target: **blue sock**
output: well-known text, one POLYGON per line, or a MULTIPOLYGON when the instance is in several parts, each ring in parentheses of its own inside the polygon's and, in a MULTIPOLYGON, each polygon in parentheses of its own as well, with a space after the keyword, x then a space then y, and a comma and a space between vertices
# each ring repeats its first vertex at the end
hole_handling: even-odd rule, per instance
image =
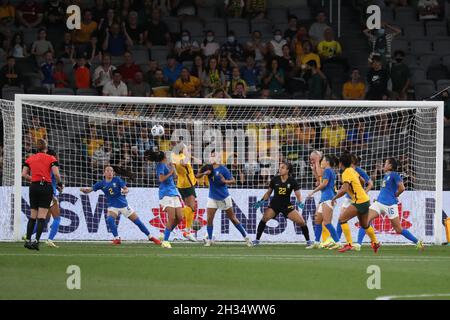
POLYGON ((133 221, 139 228, 144 234, 148 236, 150 233, 146 227, 139 218, 134 221, 133 221))
POLYGON ((60 217, 55 217, 51 226, 51 228, 48 239, 51 240, 53 240, 56 235, 57 234, 60 223, 61 218, 60 217))
POLYGON ((330 223, 326 225, 327 228, 330 233, 331 236, 335 242, 339 242, 340 238, 339 236, 338 238, 337 232, 333 225, 330 223))
POLYGON ((165 227, 164 236, 164 241, 168 241, 170 236, 171 230, 172 229, 166 228, 165 227))
POLYGON ((403 236, 414 243, 417 243, 418 241, 418 239, 412 234, 407 230, 405 229, 403 229, 401 233, 403 236))
POLYGON ((362 245, 363 240, 366 234, 366 232, 364 228, 360 227, 358 233, 358 238, 357 243, 361 245, 362 245))
POLYGON ((338 222, 336 229, 336 232, 337 236, 339 242, 342 234, 342 228, 340 223, 338 222))
POLYGON ((112 233, 114 237, 118 237, 117 224, 116 226, 115 220, 113 216, 108 216, 106 220, 108 225, 109 226, 112 233))
POLYGON ((316 242, 320 242, 321 235, 322 231, 322 224, 314 224, 315 241, 316 242))
POLYGON ((211 240, 212 240, 213 232, 213 226, 207 226, 208 239, 211 240))
POLYGON ((244 237, 248 236, 247 235, 245 230, 241 223, 237 224, 235 226, 241 234, 244 237))

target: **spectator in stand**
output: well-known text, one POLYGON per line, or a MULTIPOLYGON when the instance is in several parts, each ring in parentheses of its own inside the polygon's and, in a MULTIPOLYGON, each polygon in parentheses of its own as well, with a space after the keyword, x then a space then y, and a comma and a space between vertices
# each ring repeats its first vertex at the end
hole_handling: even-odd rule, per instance
POLYGON ((263 99, 270 99, 271 97, 271 93, 269 89, 267 88, 263 88, 261 91, 260 97, 258 98, 263 99))
POLYGON ((363 81, 361 79, 360 72, 358 68, 354 68, 351 73, 351 80, 348 81, 344 83, 343 88, 343 98, 347 100, 360 100, 364 99, 365 93, 365 85, 363 81))
POLYGON ((289 45, 285 44, 282 48, 282 55, 279 59, 280 68, 284 70, 285 74, 286 82, 290 82, 288 81, 293 77, 296 66, 296 64, 295 57, 291 54, 289 45))
POLYGON ((2 88, 6 86, 7 87, 22 87, 23 84, 21 75, 17 69, 15 64, 16 60, 13 56, 9 56, 8 58, 7 56, 7 63, 0 70, 0 85, 2 88))
POLYGON ((327 24, 327 17, 324 11, 319 11, 316 17, 316 22, 315 22, 310 26, 309 33, 310 38, 311 37, 312 41, 315 45, 324 40, 324 33, 326 29, 331 27, 327 24))
POLYGON ((123 81, 128 84, 129 81, 133 80, 136 73, 136 72, 140 72, 142 71, 139 65, 135 64, 133 58, 132 53, 128 51, 127 50, 124 54, 124 63, 118 67, 119 70, 123 81))
POLYGON ((243 80, 247 83, 248 87, 248 89, 247 87, 249 93, 253 93, 257 92, 260 80, 260 70, 256 65, 255 60, 253 55, 248 55, 246 59, 246 65, 241 68, 240 71, 243 80))
POLYGON ((144 152, 148 150, 151 150, 155 145, 154 141, 151 139, 147 128, 143 127, 140 131, 140 134, 135 143, 136 146, 138 150, 138 153, 142 156, 144 156, 144 152))
POLYGON ((264 84, 269 88, 271 96, 276 95, 277 95, 284 92, 285 76, 284 71, 281 69, 279 67, 278 59, 274 58, 271 61, 271 67, 266 74, 264 78, 264 84))
MULTIPOLYGON (((212 109, 214 117, 212 117, 219 120, 223 120, 227 119, 228 111, 227 105, 223 104, 217 105, 217 104, 212 106, 212 109)), ((222 88, 217 88, 205 97, 208 98, 214 98, 223 99, 227 98, 228 99, 232 97, 222 88)))
POLYGON ((422 20, 431 20, 438 19, 441 12, 441 9, 439 4, 437 0, 419 0, 417 3, 417 8, 419 12, 419 19, 422 20))
POLYGON ((298 20, 296 16, 294 15, 289 15, 288 20, 288 29, 285 30, 284 35, 284 39, 285 39, 290 43, 292 42, 294 38, 296 38, 298 31, 298 20))
POLYGON ((25 0, 17 7, 16 14, 18 23, 21 27, 30 28, 34 28, 38 27, 42 23, 44 15, 42 8, 36 1, 32 0, 25 0))
POLYGON ((169 95, 169 88, 170 90, 169 84, 165 78, 164 77, 163 71, 159 68, 155 70, 154 78, 150 83, 151 90, 152 92, 152 96, 157 97, 168 97, 169 95))
POLYGON ((169 30, 167 26, 164 22, 160 20, 161 15, 161 11, 158 9, 153 9, 151 17, 151 21, 147 25, 148 27, 146 32, 144 34, 144 39, 146 42, 148 47, 151 48, 151 46, 166 46, 171 44, 171 38, 169 30))
POLYGON ((243 91, 247 92, 247 85, 243 79, 241 78, 240 71, 238 66, 236 66, 232 68, 232 76, 231 80, 227 83, 227 91, 229 95, 233 95, 236 90, 236 86, 239 82, 240 83, 244 84, 245 88, 245 90, 243 91))
POLYGON ((192 39, 189 31, 183 29, 180 40, 175 43, 175 51, 177 56, 177 60, 182 63, 182 62, 187 61, 193 61, 194 56, 199 53, 200 53, 200 47, 197 41, 193 40, 192 39))
POLYGON ((106 16, 101 18, 98 24, 98 29, 99 39, 101 43, 103 43, 105 39, 107 34, 107 30, 112 30, 113 25, 116 23, 120 25, 120 19, 115 15, 115 11, 113 9, 109 8, 106 13, 106 16))
POLYGON ((36 146, 38 140, 42 139, 48 141, 48 135, 45 126, 41 125, 41 122, 39 117, 37 114, 33 114, 32 117, 31 121, 31 125, 29 129, 29 133, 32 139, 33 145, 36 146))
POLYGON ((301 61, 301 57, 304 53, 303 48, 303 42, 307 40, 311 41, 310 37, 309 37, 307 28, 304 26, 300 26, 296 34, 290 43, 291 49, 291 51, 295 53, 297 60, 297 61, 301 61))
POLYGON ((222 88, 222 90, 225 86, 226 82, 225 76, 222 71, 219 70, 218 61, 216 57, 212 56, 209 60, 208 65, 206 68, 206 79, 203 84, 205 89, 205 94, 209 94, 217 89, 222 88))
POLYGON ((50 51, 45 54, 45 61, 41 64, 40 69, 41 76, 42 80, 42 87, 46 88, 50 95, 55 87, 54 71, 55 71, 52 51, 51 53, 50 51))
POLYGON ((119 3, 119 8, 116 8, 116 12, 118 13, 118 16, 121 21, 126 21, 127 18, 132 8, 132 0, 121 0, 119 3))
POLYGON ((326 83, 327 79, 323 72, 318 68, 315 60, 311 60, 307 62, 307 70, 309 70, 311 74, 308 81, 308 85, 309 91, 308 98, 317 100, 324 99, 326 90, 326 83))
POLYGON ((97 67, 94 71, 93 78, 93 85, 97 90, 99 94, 102 94, 103 90, 103 86, 107 83, 112 80, 113 76, 113 72, 117 68, 111 64, 111 57, 109 54, 105 53, 102 57, 102 61, 101 65, 97 67))
POLYGON ((264 58, 267 53, 267 45, 261 39, 261 32, 259 31, 253 31, 252 34, 252 40, 246 43, 246 54, 249 55, 253 55, 255 58, 255 62, 260 63, 264 58))
POLYGON ((331 123, 322 130, 321 135, 322 142, 326 150, 325 154, 339 154, 345 142, 347 137, 345 128, 341 125, 334 119, 331 123))
POLYGON ((104 140, 98 135, 96 126, 94 125, 90 125, 89 127, 89 131, 86 135, 85 133, 85 137, 83 140, 85 150, 86 154, 89 158, 93 156, 96 151, 100 149, 103 145, 104 144, 104 140))
POLYGON ((103 43, 103 50, 111 54, 111 56, 120 56, 124 54, 128 47, 132 47, 132 41, 129 37, 127 33, 120 29, 120 24, 114 23, 111 28, 111 32, 107 27, 106 31, 106 35, 105 39, 103 43))
POLYGON ((243 58, 243 48, 242 46, 236 39, 234 31, 228 31, 227 37, 227 41, 221 46, 220 51, 221 56, 227 56, 230 54, 233 60, 241 61, 243 58))
POLYGON ((220 57, 219 66, 219 70, 224 74, 225 78, 225 84, 224 88, 226 88, 229 81, 231 81, 232 75, 232 67, 237 66, 237 65, 231 57, 231 53, 227 55, 223 55, 220 57))
POLYGON ((198 0, 173 0, 171 5, 174 9, 175 15, 179 17, 190 16, 195 16, 197 13, 197 7, 200 1, 198 0))
POLYGON ((380 55, 382 58, 382 63, 385 64, 390 61, 391 57, 391 52, 392 42, 396 36, 400 35, 402 31, 395 27, 383 22, 381 28, 372 30, 366 29, 363 31, 368 38, 371 44, 372 48, 372 53, 380 55), (386 32, 389 30, 393 32, 386 32))
POLYGON ((144 81, 143 72, 139 71, 135 73, 134 78, 129 84, 128 86, 128 90, 129 96, 142 97, 150 97, 151 95, 151 89, 149 84, 145 82, 144 81))
POLYGON ((40 29, 38 32, 38 39, 33 42, 31 50, 31 53, 35 58, 39 66, 44 60, 44 55, 49 51, 53 53, 54 53, 54 49, 52 43, 47 40, 46 38, 47 34, 45 29, 40 29))
POLYGON ((64 35, 63 41, 59 46, 57 49, 57 57, 59 58, 63 58, 68 59, 72 56, 73 56, 75 48, 72 39, 72 34, 69 32, 65 32, 64 35))
POLYGON ((122 78, 121 74, 119 70, 114 70, 113 73, 113 79, 105 84, 103 87, 103 91, 102 92, 103 96, 126 96, 128 95, 128 91, 127 86, 122 80, 122 78))
POLYGON ((388 95, 387 85, 389 78, 389 74, 387 70, 383 68, 382 62, 380 56, 373 56, 371 62, 371 68, 367 74, 367 78, 368 90, 365 99, 370 100, 383 100, 387 99, 388 95))
POLYGON ((83 18, 81 22, 80 29, 76 29, 73 34, 73 41, 79 51, 83 50, 88 44, 91 38, 91 35, 96 31, 98 26, 96 22, 92 18, 92 12, 89 8, 83 12, 83 18))
POLYGON ((77 60, 73 67, 74 70, 75 86, 76 89, 85 89, 90 88, 91 81, 90 72, 90 64, 89 64, 84 56, 80 56, 77 60))
POLYGON ((101 47, 98 43, 98 37, 97 33, 92 33, 90 41, 85 48, 85 51, 80 53, 80 54, 85 56, 86 57, 87 57, 90 62, 100 63, 101 61, 102 51, 103 51, 101 47))
POLYGON ((215 35, 213 31, 209 30, 207 31, 206 32, 206 36, 204 40, 201 45, 201 49, 203 56, 208 57, 212 56, 213 55, 217 56, 219 52, 220 48, 220 47, 219 43, 215 41, 215 35))
POLYGON ((99 25, 100 23, 100 21, 106 16, 108 7, 106 1, 102 0, 97 0, 95 1, 95 5, 92 9, 92 12, 93 18, 99 25))
POLYGON ((16 58, 24 58, 28 56, 26 45, 24 44, 23 37, 22 33, 19 32, 14 35, 13 40, 12 47, 12 51, 11 55, 15 57, 16 58))
POLYGON ((244 81, 242 80, 238 82, 237 82, 233 91, 231 95, 232 98, 245 99, 247 98, 247 87, 244 81))
POLYGON ((167 57, 167 64, 163 69, 163 73, 169 84, 169 85, 173 85, 175 82, 179 77, 180 76, 183 65, 177 62, 176 56, 169 54, 167 57))
POLYGON ((402 50, 398 50, 394 52, 394 62, 391 67, 390 73, 390 77, 392 82, 392 91, 393 99, 400 100, 407 100, 407 91, 410 84, 410 70, 408 66, 403 62, 405 54, 402 50))
POLYGON ((333 63, 341 65, 344 67, 345 72, 348 72, 348 64, 345 58, 342 57, 342 48, 339 42, 334 39, 334 34, 332 28, 326 28, 324 34, 324 40, 318 44, 318 52, 321 59, 321 64, 324 65, 328 63, 333 63))
POLYGON ((65 25, 66 12, 64 4, 62 0, 49 0, 47 4, 46 5, 44 17, 47 24, 47 26, 51 26, 58 27, 65 25))
POLYGON ((227 17, 232 18, 240 18, 242 17, 245 4, 244 0, 225 0, 224 3, 225 7, 224 9, 227 17))
POLYGON ((316 63, 318 69, 321 69, 320 57, 315 53, 313 51, 312 52, 313 48, 311 41, 307 40, 303 43, 303 52, 304 52, 299 61, 298 59, 296 63, 300 62, 300 65, 306 67, 306 65, 309 61, 314 60, 316 63))
POLYGON ((203 88, 203 85, 206 80, 207 76, 203 59, 204 58, 200 55, 196 55, 194 59, 194 63, 190 72, 191 75, 197 77, 200 81, 203 88))
POLYGON ((16 14, 16 10, 15 6, 11 5, 9 0, 2 0, 0 3, 0 25, 7 27, 14 25, 16 14))
POLYGON ((179 97, 199 97, 201 89, 201 84, 200 80, 196 77, 190 75, 189 70, 185 67, 183 67, 181 73, 180 78, 176 80, 173 86, 174 92, 174 96, 179 97))
POLYGON ((1 39, 2 47, 0 47, 0 59, 1 61, 5 61, 8 56, 11 55, 12 48, 11 46, 11 42, 8 38, 4 38, 2 41, 1 39))
POLYGON ((55 88, 68 88, 69 86, 69 79, 67 75, 65 74, 64 69, 64 62, 61 60, 57 60, 55 70, 53 74, 53 77, 55 81, 55 88))
POLYGON ((263 19, 265 15, 267 8, 267 1, 265 0, 247 0, 246 5, 246 10, 245 10, 248 17, 248 18, 253 19, 263 19))
POLYGON ((371 138, 371 134, 366 126, 365 121, 358 121, 356 124, 349 128, 347 132, 347 149, 362 151, 365 151, 371 138))
POLYGON ((278 29, 274 31, 274 37, 268 44, 268 49, 272 56, 282 57, 283 56, 283 52, 282 50, 283 46, 288 44, 287 40, 283 39, 282 32, 280 29, 278 29))
POLYGON ((138 13, 135 11, 130 11, 128 15, 127 24, 126 22, 125 29, 126 31, 132 41, 133 45, 134 46, 143 45, 144 43, 144 31, 138 24, 138 13))
POLYGON ((152 59, 149 60, 148 70, 144 75, 144 81, 145 81, 150 84, 154 79, 156 70, 159 68, 158 62, 156 60, 152 59))

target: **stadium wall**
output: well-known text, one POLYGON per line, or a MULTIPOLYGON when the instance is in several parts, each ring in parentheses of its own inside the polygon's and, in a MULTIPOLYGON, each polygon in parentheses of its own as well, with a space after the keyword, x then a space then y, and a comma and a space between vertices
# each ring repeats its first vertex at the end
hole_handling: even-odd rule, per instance
MULTIPOLYGON (((60 198, 62 218, 57 240, 110 240, 112 236, 105 223, 106 204, 104 195, 100 192, 87 195, 81 194, 78 188, 66 188, 60 198)), ((435 198, 433 192, 425 192, 407 191, 401 197, 401 202, 399 206, 402 226, 427 242, 433 243, 435 198)), ((166 220, 159 207, 158 200, 158 190, 154 188, 130 188, 130 192, 127 197, 129 204, 146 224, 150 221, 150 232, 156 236, 163 228, 166 220)), ((262 197, 265 191, 260 189, 230 189, 233 198, 235 211, 248 232, 253 237, 256 232, 257 224, 261 218, 261 212, 252 208, 252 204, 262 197)), ((300 228, 296 228, 291 221, 286 221, 283 216, 278 216, 276 220, 272 220, 267 224, 266 233, 262 236, 262 241, 277 242, 296 242, 305 241, 300 228)), ((0 187, 0 204, 1 208, 0 223, 0 239, 9 240, 13 238, 13 229, 11 215, 12 189, 7 187, 0 187)), ((226 217, 224 213, 217 212, 214 224, 214 236, 217 241, 239 241, 243 238, 226 217)), ((379 217, 373 224, 381 241, 402 243, 408 241, 403 237, 395 234, 392 229, 389 220, 379 217)), ((145 237, 134 224, 120 216, 118 222, 118 230, 123 240, 144 240, 145 237)), ((311 236, 313 236, 312 221, 319 199, 319 194, 313 199, 307 200, 302 214, 309 224, 311 236)), ((197 189, 198 201, 198 210, 197 214, 204 224, 206 223, 206 204, 208 193, 208 189, 197 189)), ((22 191, 22 206, 21 227, 24 235, 27 219, 29 215, 28 188, 24 187, 22 191)), ((450 214, 450 192, 444 192, 443 197, 444 218, 450 214)), ((357 223, 355 218, 351 223, 354 239, 357 237, 357 223)), ((206 237, 206 228, 202 228, 198 233, 198 239, 206 237)), ((181 239, 181 233, 177 228, 173 234, 173 239, 181 239)), ((375 191, 370 193, 371 199, 375 198, 379 192, 375 191)), ((335 209, 334 223, 336 223, 339 209, 335 209)), ((302 191, 302 197, 306 196, 309 191, 302 191)), ((339 199, 338 208, 343 200, 339 199)), ((47 236, 44 232, 43 239, 47 236)))

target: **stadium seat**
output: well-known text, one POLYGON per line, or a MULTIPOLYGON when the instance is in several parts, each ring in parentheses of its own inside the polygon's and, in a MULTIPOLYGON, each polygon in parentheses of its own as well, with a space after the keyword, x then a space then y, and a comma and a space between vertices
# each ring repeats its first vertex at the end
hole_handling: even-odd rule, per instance
POLYGON ((138 64, 144 63, 149 61, 148 50, 146 49, 133 49, 131 51, 135 63, 138 64))
POLYGON ((447 26, 444 24, 435 24, 427 23, 426 26, 426 32, 427 36, 447 36, 448 34, 447 26))
POLYGON ((37 40, 38 30, 40 29, 36 28, 29 28, 25 30, 27 31, 25 32, 23 32, 23 39, 25 44, 29 49, 30 53, 31 51, 31 46, 34 41, 37 40))
POLYGON ((214 6, 200 6, 202 7, 198 7, 197 14, 197 15, 202 18, 207 17, 212 17, 216 16, 216 10, 214 6))
POLYGON ((405 52, 406 54, 409 50, 409 44, 408 40, 404 39, 394 39, 392 42, 392 52, 394 52, 397 50, 401 50, 405 52))
MULTIPOLYGON (((310 9, 307 7, 298 7, 294 8, 289 8, 289 14, 291 15, 295 15, 298 19, 299 20, 308 20, 312 18, 312 15, 310 9)), ((295 3, 295 7, 296 6, 299 4, 295 3)))
POLYGON ((428 68, 427 73, 427 79, 434 81, 436 84, 438 80, 447 79, 449 79, 449 73, 446 66, 439 64, 440 65, 435 65, 428 68))
POLYGON ((445 55, 450 54, 450 39, 446 39, 446 40, 439 41, 435 41, 434 44, 434 49, 435 53, 441 55, 441 56, 445 55))
POLYGON ((437 85, 436 87, 437 91, 439 91, 443 90, 448 87, 450 87, 450 80, 448 79, 441 79, 437 81, 437 85))
POLYGON ((55 95, 74 95, 74 90, 70 88, 55 88, 52 94, 55 95))
POLYGON ((415 95, 417 100, 422 100, 425 98, 429 97, 435 93, 435 86, 432 80, 426 80, 415 84, 414 88, 415 90, 415 95))
POLYGON ((170 51, 169 50, 166 46, 153 46, 151 49, 151 58, 159 62, 159 64, 167 62, 166 61, 167 55, 168 55, 170 51))
POLYGON ((96 89, 92 88, 88 88, 84 89, 77 89, 76 92, 77 95, 90 96, 96 96, 98 95, 98 91, 96 89))
POLYGON ((33 94, 42 95, 49 94, 48 90, 45 88, 38 86, 39 87, 34 86, 30 86, 26 91, 27 94, 33 94))
POLYGON ((404 63, 410 67, 414 67, 418 66, 418 60, 416 56, 412 55, 406 55, 404 58, 404 63))
POLYGON ((422 67, 418 67, 416 68, 412 68, 410 69, 411 75, 411 79, 410 77, 411 83, 412 87, 413 86, 417 83, 424 82, 422 81, 426 80, 426 74, 425 69, 421 68, 422 67))
POLYGON ((216 37, 225 37, 226 35, 226 23, 224 19, 206 19, 205 21, 205 25, 204 29, 205 31, 210 30, 214 32, 216 37))
POLYGON ((2 99, 9 100, 14 100, 14 98, 15 94, 23 94, 24 92, 24 90, 22 88, 13 86, 4 86, 2 89, 2 99))
POLYGON ((394 12, 391 8, 387 7, 386 7, 381 10, 381 19, 382 21, 386 21, 388 23, 393 23, 394 21, 394 12))
POLYGON ((425 35, 424 32, 425 31, 424 28, 423 24, 409 24, 403 26, 403 33, 405 36, 410 38, 415 37, 422 37, 425 35))
POLYGON ((288 17, 286 8, 271 8, 267 13, 267 18, 275 23, 286 23, 288 17))
POLYGON ((427 54, 419 56, 419 62, 420 66, 424 68, 425 70, 434 65, 440 64, 440 57, 435 54, 429 53, 431 54, 427 54))
POLYGON ((442 59, 442 64, 445 65, 450 71, 450 55, 445 55, 447 56, 443 56, 442 59))
POLYGON ((122 56, 111 56, 111 64, 117 67, 124 63, 124 57, 122 56))
POLYGON ((139 64, 140 69, 141 69, 144 74, 147 72, 148 72, 149 68, 149 64, 147 63, 141 63, 143 64, 139 64))
POLYGON ((395 19, 396 23, 403 25, 404 24, 413 23, 418 20, 417 19, 417 14, 415 9, 411 7, 399 7, 395 9, 395 19))
POLYGON ((228 19, 227 23, 228 29, 228 31, 234 31, 236 35, 237 34, 249 34, 249 24, 247 20, 243 19, 236 19, 232 18, 234 19, 228 19))
POLYGON ((411 41, 411 53, 418 56, 425 54, 431 53, 432 49, 431 48, 431 41, 424 39, 415 39, 411 41))
POLYGON ((166 24, 168 28, 170 33, 176 34, 180 32, 180 23, 177 17, 165 17, 161 19, 166 24))
MULTIPOLYGON (((265 35, 269 34, 272 35, 273 29, 272 30, 273 24, 270 20, 254 20, 252 21, 251 22, 251 32, 256 31, 256 30, 261 32, 261 34, 265 34, 265 35)), ((284 30, 281 31, 284 32, 284 30)))
POLYGON ((203 37, 204 35, 204 26, 202 22, 200 20, 196 19, 186 19, 181 22, 182 27, 182 30, 188 30, 190 33, 192 37, 203 37))
POLYGON ((41 74, 37 72, 23 72, 22 75, 26 87, 40 87, 41 85, 42 80, 41 78, 41 74))

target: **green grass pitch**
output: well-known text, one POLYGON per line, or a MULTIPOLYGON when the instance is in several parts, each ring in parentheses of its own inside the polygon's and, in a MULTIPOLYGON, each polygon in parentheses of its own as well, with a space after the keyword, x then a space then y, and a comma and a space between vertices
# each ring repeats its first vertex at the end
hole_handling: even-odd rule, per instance
POLYGON ((377 255, 366 244, 360 252, 341 253, 321 249, 312 251, 306 250, 304 245, 265 245, 249 248, 241 244, 220 244, 207 248, 197 244, 173 243, 173 248, 169 250, 147 243, 124 243, 118 247, 107 243, 70 243, 60 242, 60 248, 48 248, 42 243, 40 252, 30 251, 24 248, 22 243, 0 243, 0 299, 184 299, 374 299, 381 297, 432 299, 450 299, 450 247, 430 246, 420 253, 412 246, 383 246, 377 255), (66 286, 68 276, 66 272, 68 265, 78 265, 81 270, 81 290, 68 290, 66 286), (381 289, 368 290, 366 281, 371 275, 366 272, 369 265, 378 265, 381 271, 381 289))

